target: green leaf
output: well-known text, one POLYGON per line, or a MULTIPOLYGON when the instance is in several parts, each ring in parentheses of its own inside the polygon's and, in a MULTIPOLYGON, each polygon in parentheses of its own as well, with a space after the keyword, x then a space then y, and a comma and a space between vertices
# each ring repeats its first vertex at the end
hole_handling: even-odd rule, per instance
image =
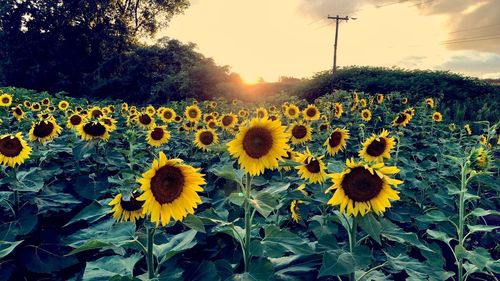
POLYGON ((142 254, 137 253, 125 258, 117 255, 113 256, 109 256, 103 257, 95 261, 87 262, 83 276, 83 280, 90 280, 94 281, 103 280, 108 280, 112 277, 116 275, 125 276, 133 276, 133 269, 135 265, 142 257, 142 254))
POLYGON ((19 241, 15 241, 11 242, 5 241, 0 241, 0 259, 4 258, 5 257, 10 253, 20 244, 25 240, 21 240, 19 241))
POLYGON ((408 233, 402 230, 402 229, 386 219, 381 220, 382 230, 381 234, 388 239, 396 242, 403 243, 407 243, 412 245, 420 249, 427 251, 433 251, 428 247, 426 246, 420 241, 415 233, 408 233))
POLYGON ((111 210, 108 206, 102 205, 110 201, 103 202, 102 200, 101 202, 97 201, 93 201, 92 203, 87 206, 76 215, 67 223, 62 227, 65 227, 81 220, 87 221, 88 223, 92 223, 107 215, 110 211, 111 210))
POLYGON ((66 255, 71 255, 85 251, 89 250, 98 249, 108 246, 112 246, 112 244, 110 243, 104 242, 97 240, 91 240, 85 243, 81 246, 75 249, 74 249, 66 255))
POLYGON ((217 176, 218 177, 228 180, 240 183, 241 185, 244 174, 245 174, 243 170, 239 169, 235 169, 232 164, 233 163, 228 163, 222 166, 215 166, 210 169, 210 172, 217 176))
POLYGON ((381 244, 380 235, 382 228, 381 224, 378 221, 372 214, 369 214, 358 218, 358 223, 362 230, 364 231, 372 238, 380 244, 381 244))
POLYGON ((271 262, 263 258, 253 260, 250 266, 249 272, 232 276, 230 280, 237 281, 267 281, 271 280, 274 272, 273 266, 271 262))
POLYGON ((446 233, 439 231, 428 229, 426 231, 429 236, 434 239, 442 241, 448 244, 449 244, 452 239, 446 233))
POLYGON ((38 173, 42 168, 34 167, 27 171, 18 171, 16 174, 17 183, 12 187, 13 190, 29 192, 38 192, 43 188, 44 184, 44 178, 38 173))
POLYGON ((467 225, 467 226, 469 230, 469 234, 479 232, 490 232, 500 227, 500 226, 496 226, 480 225, 467 225))
POLYGON ((355 264, 356 262, 354 258, 351 253, 340 250, 335 250, 327 252, 323 255, 323 262, 319 273, 319 277, 328 276, 333 276, 344 275, 352 273, 355 271, 355 264))
POLYGON ((241 192, 232 192, 227 198, 230 202, 236 205, 241 207, 244 204, 245 198, 244 194, 241 192))
POLYGON ((206 233, 204 225, 202 220, 194 215, 190 214, 182 221, 183 224, 192 229, 202 233, 206 233))
POLYGON ((437 210, 433 210, 428 212, 427 213, 416 218, 416 220, 423 222, 427 222, 429 223, 446 221, 448 220, 447 216, 441 211, 437 210))
POLYGON ((267 218, 270 214, 277 206, 279 202, 278 201, 272 194, 265 192, 258 192, 257 195, 250 200, 250 204, 264 217, 267 218))
POLYGON ((154 253, 157 257, 161 259, 161 262, 165 262, 175 255, 181 252, 185 251, 194 247, 198 242, 194 239, 196 235, 197 231, 192 229, 185 232, 176 235, 170 238, 169 242, 164 244, 158 245, 154 245, 154 253))
POLYGON ((269 225, 264 228, 265 232, 265 236, 261 243, 264 249, 265 253, 267 253, 268 257, 274 257, 272 258, 282 257, 285 253, 290 252, 297 255, 304 255, 313 254, 314 250, 309 244, 309 240, 304 239, 297 235, 285 229, 280 229, 274 225, 269 225))
POLYGON ((468 214, 477 217, 481 217, 489 215, 493 215, 500 216, 500 212, 495 210, 486 210, 481 208, 477 208, 475 209, 468 214))

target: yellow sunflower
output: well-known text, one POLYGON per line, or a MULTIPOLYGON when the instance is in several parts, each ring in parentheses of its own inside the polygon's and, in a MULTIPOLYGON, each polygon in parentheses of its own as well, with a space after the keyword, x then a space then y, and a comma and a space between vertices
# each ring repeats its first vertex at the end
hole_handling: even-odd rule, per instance
POLYGON ((117 126, 116 125, 117 121, 114 119, 105 115, 97 119, 101 122, 101 123, 107 127, 107 131, 110 133, 116 130, 117 126))
POLYGON ((297 157, 297 162, 302 164, 295 167, 298 171, 297 172, 301 178, 307 180, 311 183, 323 183, 327 176, 324 163, 321 159, 325 156, 316 157, 312 155, 312 154, 307 147, 305 153, 299 153, 297 157))
POLYGON ((367 105, 367 100, 363 98, 363 99, 360 100, 360 104, 362 108, 365 108, 367 105))
POLYGON ((87 120, 86 119, 86 118, 82 116, 77 113, 71 114, 67 121, 66 126, 68 129, 72 129, 75 128, 80 125, 87 120))
POLYGON ((194 144, 200 149, 204 150, 208 150, 209 146, 213 144, 217 144, 218 142, 218 137, 216 133, 213 129, 207 128, 209 129, 205 129, 197 130, 195 136, 194 140, 194 144))
POLYGON ((199 170, 193 167, 185 164, 179 159, 167 159, 164 153, 160 151, 159 158, 154 160, 150 170, 146 171, 138 181, 141 185, 141 189, 144 193, 137 198, 138 201, 144 201, 143 209, 143 213, 151 215, 151 222, 165 226, 169 223, 170 220, 180 221, 189 214, 194 214, 194 209, 202 202, 197 192, 203 192, 202 185, 206 184, 203 174, 199 174, 199 170))
POLYGON ((402 104, 405 105, 408 103, 408 98, 404 97, 403 97, 401 101, 402 104))
POLYGON ((454 132, 456 129, 456 125, 453 123, 452 123, 448 125, 448 129, 452 132, 454 132))
POLYGON ((290 149, 288 143, 289 135, 279 121, 272 121, 268 119, 255 118, 250 121, 249 126, 240 126, 240 130, 234 139, 228 143, 228 151, 233 157, 238 159, 238 163, 245 171, 251 175, 259 175, 263 173, 265 169, 274 169, 278 167, 278 162, 288 155, 286 151, 290 149))
POLYGON ((472 133, 472 131, 469 124, 465 124, 464 127, 465 130, 467 135, 471 135, 472 133))
POLYGON ((290 104, 285 108, 284 113, 284 115, 289 119, 293 119, 291 120, 298 118, 300 115, 300 111, 299 107, 294 104, 290 104))
POLYGON ((434 112, 432 116, 433 121, 436 122, 442 122, 443 118, 441 113, 439 112, 434 112))
POLYGON ((62 129, 57 123, 54 118, 48 118, 37 122, 33 122, 32 126, 29 132, 29 139, 32 141, 37 141, 43 144, 54 139, 61 133, 62 129))
POLYGON ((151 116, 155 115, 156 114, 156 110, 152 105, 148 105, 146 108, 146 113, 150 115, 151 116))
POLYGON ((345 129, 336 128, 330 135, 323 145, 327 147, 327 152, 332 156, 345 149, 347 144, 347 141, 350 137, 349 130, 345 129))
POLYGON ((90 141, 94 139, 101 139, 105 141, 109 140, 109 133, 106 125, 104 124, 100 121, 88 121, 83 123, 76 127, 76 129, 81 138, 86 141, 90 141))
POLYGON ((479 143, 483 145, 486 145, 488 141, 486 135, 482 134, 484 135, 481 135, 479 139, 479 143))
POLYGON ((224 130, 229 130, 235 127, 238 122, 238 118, 235 114, 231 113, 227 114, 225 114, 220 117, 219 123, 223 129, 224 130))
POLYGON ((188 120, 191 122, 198 122, 201 118, 202 113, 198 106, 194 104, 187 107, 186 108, 184 114, 187 120, 188 120))
POLYGON ((149 129, 146 139, 148 144, 155 147, 159 147, 164 144, 168 142, 171 136, 165 126, 157 126, 149 129))
POLYGON ((0 164, 4 166, 14 167, 23 163, 30 155, 32 150, 23 138, 21 132, 14 135, 8 134, 0 136, 0 164))
POLYGON ((41 107, 39 103, 37 102, 33 103, 31 106, 31 110, 35 112, 37 112, 41 110, 41 107))
POLYGON ((47 107, 50 106, 51 102, 52 101, 48 98, 44 98, 41 102, 42 105, 47 107))
POLYGON ((367 122, 371 120, 372 116, 372 114, 370 110, 368 109, 363 109, 361 112, 361 117, 363 121, 367 122))
POLYGON ((244 118, 248 116, 248 111, 244 109, 241 109, 240 111, 239 109, 238 116, 244 118))
POLYGON ((31 108, 31 102, 29 100, 25 100, 23 103, 23 105, 27 108, 31 108))
POLYGON ((306 124, 297 122, 295 122, 289 127, 288 132, 291 136, 291 142, 294 144, 302 144, 307 142, 311 140, 312 138, 312 131, 311 127, 306 124))
POLYGON ((430 108, 434 108, 435 106, 434 100, 431 98, 427 98, 425 101, 425 102, 430 108))
POLYGON ((394 138, 388 137, 389 133, 387 130, 383 129, 382 134, 378 135, 373 134, 370 138, 365 141, 362 148, 359 152, 359 157, 363 157, 367 161, 383 162, 384 158, 389 159, 391 158, 390 153, 393 148, 395 144, 394 138))
POLYGON ((154 119, 148 114, 146 113, 141 113, 137 115, 137 123, 139 126, 140 127, 144 129, 148 129, 154 127, 155 125, 154 119))
POLYGON ((211 129, 216 129, 214 128, 218 127, 218 122, 216 120, 212 120, 207 123, 207 127, 211 129))
POLYGON ((378 104, 382 104, 384 100, 384 95, 382 94, 377 94, 376 96, 377 102, 378 104))
POLYGON ((15 107, 14 107, 10 110, 12 110, 12 115, 19 121, 21 121, 24 117, 25 113, 24 112, 19 105, 15 107))
POLYGON ((114 198, 108 205, 113 207, 111 211, 115 220, 119 222, 124 221, 128 221, 135 222, 145 216, 142 207, 144 203, 143 201, 138 201, 137 198, 139 194, 133 192, 128 200, 124 199, 122 193, 118 193, 114 198))
POLYGON ((162 112, 161 113, 160 117, 163 122, 168 123, 173 122, 177 115, 175 111, 171 108, 164 108, 162 112))
POLYGON ((398 116, 393 120, 392 125, 394 127, 404 127, 409 123, 411 118, 410 115, 403 112, 403 113, 398 114, 398 116))
POLYGON ((379 163, 371 165, 364 164, 360 162, 356 163, 353 159, 346 159, 346 168, 343 172, 332 175, 333 184, 326 192, 334 191, 332 198, 326 203, 333 206, 339 205, 339 211, 342 213, 346 212, 349 215, 357 216, 359 214, 363 216, 372 210, 379 215, 383 213, 386 209, 391 207, 390 200, 399 200, 398 192, 392 189, 391 186, 396 186, 403 183, 403 181, 392 178, 388 175, 397 174, 399 170, 396 166, 385 167, 383 163, 379 163))
POLYGON ((268 112, 265 108, 261 107, 260 107, 256 109, 256 114, 257 118, 261 118, 266 119, 268 116, 268 112))
POLYGON ((303 111, 303 119, 309 121, 315 121, 319 119, 320 117, 320 112, 316 106, 314 105, 309 104, 303 111))
POLYGON ((415 113, 415 109, 413 107, 409 107, 411 108, 408 108, 402 112, 409 115, 409 120, 410 122, 413 117, 415 113))
POLYGON ((203 117, 203 122, 205 123, 209 123, 210 121, 215 119, 215 117, 213 115, 209 114, 204 114, 203 117))
POLYGON ((335 108, 335 117, 337 118, 341 118, 342 115, 344 111, 343 109, 343 105, 342 104, 337 102, 337 103, 334 104, 335 108))
POLYGON ((298 205, 303 203, 303 201, 299 200, 293 200, 291 203, 290 208, 291 216, 294 222, 297 223, 302 219, 298 213, 298 205))
POLYGON ((65 111, 67 110, 69 106, 69 102, 65 100, 63 100, 58 103, 58 107, 61 111, 65 111))
POLYGON ((6 93, 0 95, 0 107, 7 107, 11 106, 13 100, 11 95, 6 93))

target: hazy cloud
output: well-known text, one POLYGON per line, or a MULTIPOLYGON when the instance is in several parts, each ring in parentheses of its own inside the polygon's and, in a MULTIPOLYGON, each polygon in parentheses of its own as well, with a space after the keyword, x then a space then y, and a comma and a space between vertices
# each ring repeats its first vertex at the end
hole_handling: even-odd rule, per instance
POLYGON ((449 58, 441 65, 436 68, 446 70, 452 70, 461 72, 480 77, 489 78, 500 78, 500 55, 492 53, 485 53, 479 54, 475 52, 468 52, 464 52, 459 55, 454 55, 449 58))

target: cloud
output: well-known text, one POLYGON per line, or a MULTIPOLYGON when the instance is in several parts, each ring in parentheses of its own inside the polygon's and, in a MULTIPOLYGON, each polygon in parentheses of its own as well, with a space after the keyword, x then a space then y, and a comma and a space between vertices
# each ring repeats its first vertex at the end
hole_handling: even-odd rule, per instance
POLYGON ((437 67, 438 69, 445 70, 451 70, 457 72, 461 72, 469 75, 486 78, 486 77, 493 78, 500 76, 500 55, 493 53, 482 53, 467 51, 460 51, 460 54, 453 55, 449 57, 446 61, 437 67))

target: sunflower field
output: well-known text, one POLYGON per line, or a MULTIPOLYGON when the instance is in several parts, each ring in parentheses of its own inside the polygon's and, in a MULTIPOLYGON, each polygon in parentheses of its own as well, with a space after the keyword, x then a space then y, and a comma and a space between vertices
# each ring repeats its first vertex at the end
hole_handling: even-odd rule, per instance
POLYGON ((4 87, 0 93, 0 280, 7 280, 413 280, 497 280, 500 273, 498 151, 500 142, 499 123, 475 120, 455 124, 448 122, 437 96, 410 102, 410 95, 396 92, 374 95, 342 91, 323 96, 311 103, 291 98, 284 103, 251 104, 236 100, 187 100, 156 105, 134 105, 119 101, 94 101, 4 87))

